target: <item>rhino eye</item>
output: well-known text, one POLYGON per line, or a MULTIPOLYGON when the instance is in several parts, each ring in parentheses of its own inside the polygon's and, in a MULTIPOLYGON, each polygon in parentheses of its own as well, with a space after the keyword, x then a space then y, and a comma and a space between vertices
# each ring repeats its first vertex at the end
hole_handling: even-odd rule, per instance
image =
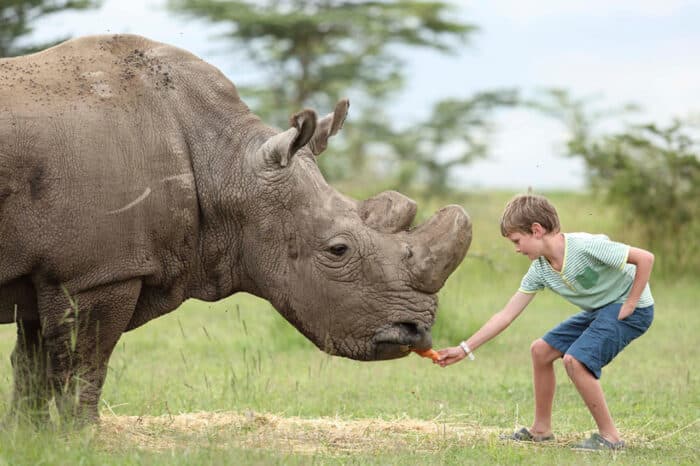
POLYGON ((347 251, 348 250, 348 246, 344 244, 338 244, 329 247, 329 251, 334 255, 336 256, 340 256, 344 255, 347 251))

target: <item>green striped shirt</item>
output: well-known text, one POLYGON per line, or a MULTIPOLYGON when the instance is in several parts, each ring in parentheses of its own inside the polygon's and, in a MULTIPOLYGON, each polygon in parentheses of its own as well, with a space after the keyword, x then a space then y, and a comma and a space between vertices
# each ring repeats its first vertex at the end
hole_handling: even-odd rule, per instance
MULTIPOLYGON (((611 303, 623 303, 629 294, 636 271, 636 266, 627 262, 630 246, 610 240, 607 236, 599 234, 595 235, 586 233, 565 233, 565 250, 561 273, 554 270, 544 256, 535 259, 522 280, 519 291, 526 293, 534 293, 545 288, 549 288, 573 304, 585 310, 594 310, 611 303)), ((651 306, 654 302, 647 282, 636 307, 651 306)))

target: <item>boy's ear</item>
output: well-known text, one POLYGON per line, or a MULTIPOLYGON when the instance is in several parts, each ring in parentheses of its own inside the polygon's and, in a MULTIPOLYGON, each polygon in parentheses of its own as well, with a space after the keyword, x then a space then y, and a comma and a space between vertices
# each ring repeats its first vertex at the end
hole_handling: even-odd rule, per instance
POLYGON ((531 226, 531 233, 539 239, 540 238, 546 233, 546 229, 539 223, 538 222, 534 222, 531 226))

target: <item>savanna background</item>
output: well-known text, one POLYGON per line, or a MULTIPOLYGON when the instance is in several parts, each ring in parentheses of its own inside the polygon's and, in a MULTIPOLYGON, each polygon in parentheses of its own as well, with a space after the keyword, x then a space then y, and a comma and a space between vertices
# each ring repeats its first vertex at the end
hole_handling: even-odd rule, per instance
MULTIPOLYGON (((557 441, 549 445, 514 445, 498 441, 498 434, 530 423, 532 407, 528 344, 576 309, 544 291, 505 333, 479 350, 475 361, 441 369, 416 356, 387 362, 361 363, 324 355, 289 325, 267 302, 245 294, 214 303, 188 301, 180 309, 123 336, 113 356, 102 398, 102 427, 73 431, 54 425, 41 429, 9 424, 0 429, 0 464, 383 464, 697 464, 700 457, 700 414, 699 365, 700 179, 697 59, 699 8, 691 2, 565 2, 532 2, 529 8, 509 1, 482 2, 290 0, 264 1, 160 0, 151 2, 70 0, 2 0, 0 7, 0 58, 30 53, 77 34, 116 32, 138 33, 191 50, 221 68, 238 87, 244 101, 267 122, 285 128, 288 115, 306 105, 326 114, 339 97, 350 96, 352 109, 341 135, 335 137, 319 163, 329 181, 342 192, 363 199, 385 189, 397 189, 419 202, 418 222, 446 203, 459 203, 471 214, 475 237, 466 259, 443 288, 433 334, 436 348, 455 344, 472 333, 506 302, 528 265, 499 234, 498 218, 509 197, 530 187, 554 200, 566 231, 605 232, 614 239, 652 250, 657 257, 651 285, 657 304, 654 326, 606 368, 602 382, 613 414, 630 447, 625 452, 594 455, 571 452, 566 446, 596 428, 561 366, 553 415, 557 441)), ((0 326, 0 417, 8 412, 12 383, 10 362, 15 328, 0 326)))

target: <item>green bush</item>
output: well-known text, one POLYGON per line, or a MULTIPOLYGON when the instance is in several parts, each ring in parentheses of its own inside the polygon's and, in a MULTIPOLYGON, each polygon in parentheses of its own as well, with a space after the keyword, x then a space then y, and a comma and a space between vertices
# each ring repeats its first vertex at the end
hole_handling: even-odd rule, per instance
POLYGON ((664 272, 674 270, 681 274, 700 271, 700 244, 696 240, 700 231, 700 158, 700 142, 689 135, 689 129, 679 121, 669 127, 661 128, 654 125, 635 126, 621 133, 605 136, 593 141, 572 141, 570 148, 572 154, 580 154, 585 160, 589 169, 593 186, 603 191, 606 199, 616 207, 624 224, 638 233, 640 241, 647 244, 656 254, 659 259, 657 266, 664 272))
POLYGON ((623 116, 632 114, 636 109, 633 105, 610 109, 593 108, 590 99, 575 99, 565 91, 553 89, 546 92, 528 105, 561 121, 570 132, 566 147, 566 156, 583 158, 586 165, 590 187, 615 209, 631 242, 651 249, 657 256, 656 269, 674 275, 697 273, 700 269, 700 246, 697 240, 700 229, 700 141, 696 125, 690 120, 676 120, 668 126, 655 124, 637 125, 624 124, 623 116), (615 132, 595 131, 603 121, 610 121, 613 116, 618 127, 622 124, 622 129, 615 132))

